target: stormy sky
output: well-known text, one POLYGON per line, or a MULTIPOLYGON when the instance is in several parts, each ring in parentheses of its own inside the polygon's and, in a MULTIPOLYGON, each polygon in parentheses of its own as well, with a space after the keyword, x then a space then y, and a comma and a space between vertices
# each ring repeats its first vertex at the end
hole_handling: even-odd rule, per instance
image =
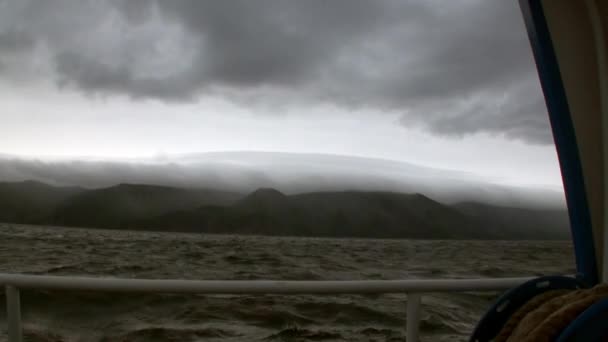
POLYGON ((477 175, 496 183, 561 188, 559 170, 537 74, 517 2, 497 0, 372 0, 258 0, 254 1, 156 0, 48 1, 0 0, 0 153, 13 156, 75 159, 83 157, 113 160, 140 158, 171 160, 176 155, 220 151, 271 151, 297 153, 323 153, 387 159, 477 175))

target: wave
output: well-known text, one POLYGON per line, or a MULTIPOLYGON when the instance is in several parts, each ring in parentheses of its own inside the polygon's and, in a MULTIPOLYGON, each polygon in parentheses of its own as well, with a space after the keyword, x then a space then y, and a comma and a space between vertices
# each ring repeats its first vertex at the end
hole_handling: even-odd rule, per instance
MULTIPOLYGON (((452 278, 507 276, 524 276, 539 272, 558 274, 571 273, 574 266, 571 246, 569 242, 435 241, 282 238, 190 235, 86 230, 17 226, 6 227, 11 237, 0 247, 0 272, 119 277, 202 279, 255 279, 298 280, 452 278)), ((24 289, 21 296, 26 341, 43 342, 102 341, 108 342, 143 341, 404 341, 407 297, 402 294, 378 295, 195 295, 104 293, 78 291, 45 291, 24 289)), ((423 296, 420 328, 423 338, 434 341, 465 341, 474 324, 499 293, 475 292, 432 294, 423 296)), ((4 292, 0 290, 0 309, 5 306, 4 292)), ((6 318, 0 313, 0 326, 6 318)), ((0 342, 5 337, 0 328, 0 342)))

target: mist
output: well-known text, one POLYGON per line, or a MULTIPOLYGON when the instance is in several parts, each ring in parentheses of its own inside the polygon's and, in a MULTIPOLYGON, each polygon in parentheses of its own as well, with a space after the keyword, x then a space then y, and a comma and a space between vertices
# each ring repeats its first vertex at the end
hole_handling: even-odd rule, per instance
POLYGON ((564 207, 563 193, 557 189, 507 186, 493 183, 474 174, 457 171, 431 168, 409 163, 380 159, 336 155, 265 152, 217 152, 209 153, 179 155, 157 158, 109 161, 91 159, 69 160, 54 160, 28 159, 6 156, 0 158, 0 179, 9 182, 34 180, 58 186, 76 186, 88 188, 101 188, 123 183, 161 185, 185 188, 204 188, 246 193, 262 188, 273 188, 288 194, 309 192, 353 190, 368 191, 386 191, 423 194, 446 204, 469 201, 475 201, 504 206, 546 208, 564 207))

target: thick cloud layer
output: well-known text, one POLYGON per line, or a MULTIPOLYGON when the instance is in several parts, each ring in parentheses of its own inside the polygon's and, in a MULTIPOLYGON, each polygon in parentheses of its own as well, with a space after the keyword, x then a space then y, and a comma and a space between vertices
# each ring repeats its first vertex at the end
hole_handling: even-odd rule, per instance
POLYGON ((422 193, 436 200, 448 203, 468 201, 478 201, 506 206, 523 207, 561 208, 564 204, 563 192, 538 188, 508 187, 490 183, 474 175, 461 172, 431 168, 412 164, 381 159, 362 158, 334 155, 249 152, 225 152, 167 157, 164 162, 149 160, 115 162, 87 160, 72 161, 68 160, 51 161, 29 160, 0 155, 0 181, 13 181, 35 180, 55 185, 72 185, 95 188, 112 186, 121 183, 139 183, 194 188, 210 188, 245 193, 264 187, 275 188, 286 193, 296 193, 318 191, 363 190, 368 191, 393 191, 409 193, 422 193))
POLYGON ((58 85, 90 94, 124 95, 136 98, 153 98, 165 101, 188 101, 203 95, 218 96, 245 103, 263 105, 267 113, 278 109, 322 103, 355 108, 365 107, 402 114, 401 124, 419 126, 441 135, 460 136, 477 132, 485 132, 536 143, 552 142, 545 110, 528 42, 516 3, 512 1, 490 0, 431 1, 375 0, 302 1, 298 0, 227 1, 179 0, 36 1, 0 0, 0 77, 11 82, 28 82, 50 79, 58 85))

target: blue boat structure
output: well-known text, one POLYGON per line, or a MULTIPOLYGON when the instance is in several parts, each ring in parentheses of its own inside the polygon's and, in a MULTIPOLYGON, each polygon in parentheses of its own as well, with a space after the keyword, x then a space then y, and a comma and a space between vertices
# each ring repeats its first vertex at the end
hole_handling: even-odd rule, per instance
POLYGON ((572 1, 520 0, 520 5, 529 36, 546 102, 560 165, 570 220, 578 274, 572 277, 558 276, 534 279, 506 292, 483 317, 471 337, 470 341, 608 341, 608 195, 608 35, 608 2, 597 0, 572 1), (550 309, 543 313, 543 307, 550 309))

